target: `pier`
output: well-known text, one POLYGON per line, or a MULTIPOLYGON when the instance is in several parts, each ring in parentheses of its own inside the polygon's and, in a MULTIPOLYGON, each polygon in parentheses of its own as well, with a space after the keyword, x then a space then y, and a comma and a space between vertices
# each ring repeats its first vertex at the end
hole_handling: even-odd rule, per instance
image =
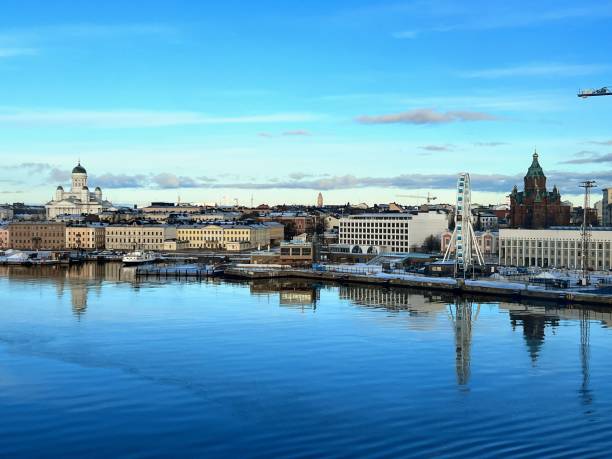
POLYGON ((218 270, 211 266, 187 265, 158 266, 154 265, 142 265, 135 268, 135 273, 137 278, 149 277, 152 278, 174 278, 178 279, 183 278, 188 278, 201 279, 215 276, 219 274, 218 270))

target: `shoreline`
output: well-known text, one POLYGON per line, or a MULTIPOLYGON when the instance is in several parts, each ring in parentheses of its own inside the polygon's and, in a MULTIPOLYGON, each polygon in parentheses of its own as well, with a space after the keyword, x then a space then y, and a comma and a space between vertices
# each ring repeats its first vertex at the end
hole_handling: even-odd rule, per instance
POLYGON ((419 278, 413 276, 409 278, 390 277, 377 277, 364 275, 324 271, 298 270, 272 270, 268 271, 260 270, 236 269, 231 268, 226 270, 221 277, 240 279, 275 279, 288 278, 329 281, 340 283, 352 283, 435 291, 451 293, 457 295, 479 295, 509 298, 515 300, 537 300, 551 302, 558 304, 574 304, 612 306, 612 295, 599 295, 594 293, 572 292, 567 292, 559 290, 547 290, 539 288, 527 288, 523 285, 518 284, 488 281, 477 281, 448 278, 431 278, 427 277, 419 278))

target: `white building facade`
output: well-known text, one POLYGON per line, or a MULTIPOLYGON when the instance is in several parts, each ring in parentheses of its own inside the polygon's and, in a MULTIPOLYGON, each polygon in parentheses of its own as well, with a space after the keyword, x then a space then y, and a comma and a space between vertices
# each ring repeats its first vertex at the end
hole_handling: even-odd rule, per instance
MULTIPOLYGON (((520 229, 499 229, 499 259, 500 265, 513 266, 522 266, 551 267, 573 269, 581 269, 582 247, 582 238, 580 229, 575 227, 562 227, 536 230, 520 229)), ((589 268, 595 270, 607 270, 612 269, 612 228, 608 227, 592 228, 589 246, 588 261, 589 268)))
POLYGON ((107 250, 121 250, 126 251, 137 250, 164 251, 164 242, 177 238, 177 227, 169 225, 117 225, 105 227, 105 246, 107 250))
POLYGON ((48 220, 54 220, 59 216, 68 215, 99 214, 111 208, 113 204, 103 199, 101 187, 96 187, 94 192, 90 192, 87 183, 87 172, 80 162, 73 168, 71 176, 72 182, 70 191, 65 191, 62 186, 58 186, 56 190, 54 199, 45 205, 46 211, 46 216, 48 220))
POLYGON ((339 224, 339 239, 338 243, 349 246, 352 253, 374 254, 391 252, 400 253, 407 253, 423 245, 427 237, 432 236, 437 237, 448 228, 448 217, 445 212, 437 212, 407 213, 381 213, 354 215, 341 218, 339 224))

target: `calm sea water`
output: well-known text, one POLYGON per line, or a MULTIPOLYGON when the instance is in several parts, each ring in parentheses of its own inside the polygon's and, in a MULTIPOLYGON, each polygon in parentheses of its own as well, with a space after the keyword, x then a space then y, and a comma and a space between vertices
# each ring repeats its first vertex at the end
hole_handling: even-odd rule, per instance
POLYGON ((91 265, 75 268, 0 268, 0 457, 110 458, 179 457, 301 458, 314 457, 610 457, 612 445, 612 311, 472 301, 402 290, 292 282, 229 283, 225 282, 134 281, 132 274, 116 265, 91 265))

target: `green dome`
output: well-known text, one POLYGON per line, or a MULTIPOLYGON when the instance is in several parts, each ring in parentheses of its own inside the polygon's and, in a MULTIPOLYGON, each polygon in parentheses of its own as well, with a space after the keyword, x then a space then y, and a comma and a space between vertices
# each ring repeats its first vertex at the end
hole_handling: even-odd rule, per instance
POLYGON ((80 173, 85 174, 87 173, 85 168, 81 166, 80 162, 79 161, 78 165, 73 168, 72 173, 80 173))
POLYGON ((526 177, 544 177, 544 173, 538 161, 538 156, 537 152, 534 152, 533 156, 533 160, 531 165, 528 170, 527 173, 526 177))

